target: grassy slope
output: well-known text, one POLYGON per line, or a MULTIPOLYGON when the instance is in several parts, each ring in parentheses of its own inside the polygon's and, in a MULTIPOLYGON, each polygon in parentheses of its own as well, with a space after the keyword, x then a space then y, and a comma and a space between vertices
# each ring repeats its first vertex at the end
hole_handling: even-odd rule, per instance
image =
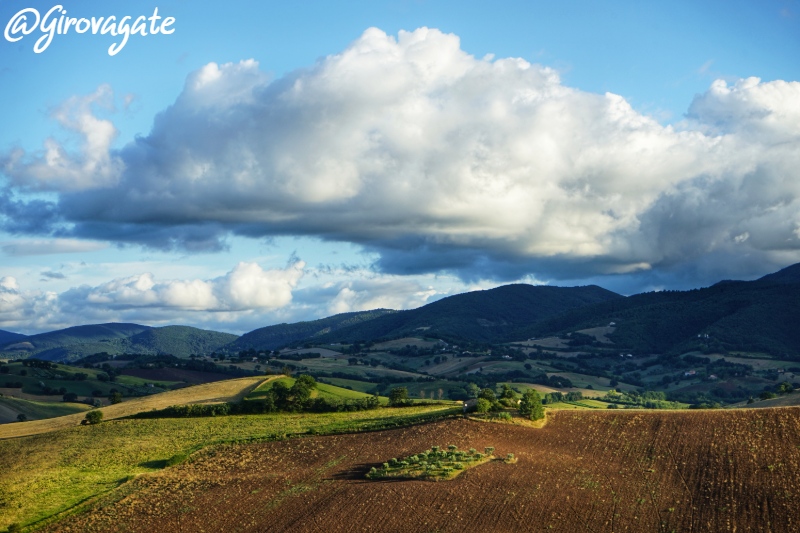
MULTIPOLYGON (((372 396, 366 393, 342 388, 337 386, 321 383, 317 383, 317 387, 312 393, 312 397, 320 397, 329 399, 344 400, 358 399, 372 396)), ((296 379, 288 377, 281 377, 261 384, 246 397, 249 399, 253 399, 261 397, 277 382, 281 382, 290 387, 294 385, 296 379)))
POLYGON ((0 499, 6 503, 0 518, 0 529, 12 523, 31 524, 64 511, 87 499, 117 487, 132 476, 159 470, 169 458, 216 443, 268 440, 312 430, 317 433, 351 432, 407 424, 433 413, 448 411, 452 407, 436 405, 396 409, 382 409, 349 413, 257 415, 191 419, 116 420, 93 426, 71 427, 43 435, 0 441, 0 499))
MULTIPOLYGON (((130 416, 137 413, 154 409, 162 409, 173 405, 195 403, 216 403, 230 401, 237 401, 266 379, 262 376, 235 379, 203 384, 141 398, 137 398, 114 405, 100 408, 104 415, 105 420, 115 419, 130 416)), ((82 413, 50 419, 0 426, 0 439, 36 435, 69 428, 79 425, 84 416, 82 413)))
POLYGON ((376 389, 376 384, 369 382, 356 380, 339 378, 324 378, 326 382, 329 382, 338 387, 344 388, 349 387, 354 390, 365 393, 376 389))
POLYGON ((51 402, 34 401, 8 397, 0 397, 0 423, 16 422, 19 414, 25 414, 29 421, 57 417, 77 413, 82 413, 90 409, 89 405, 77 403, 51 402))

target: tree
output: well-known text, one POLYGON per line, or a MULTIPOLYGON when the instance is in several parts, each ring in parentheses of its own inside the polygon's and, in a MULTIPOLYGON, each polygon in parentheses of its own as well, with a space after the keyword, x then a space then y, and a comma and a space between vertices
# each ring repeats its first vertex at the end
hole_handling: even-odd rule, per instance
POLYGON ((93 410, 86 413, 85 420, 91 425, 97 424, 101 422, 103 418, 103 412, 98 410, 93 410))
POLYGON ((74 392, 69 392, 65 394, 64 394, 62 398, 64 402, 73 402, 77 401, 78 397, 78 395, 74 392))
POLYGON ((18 422, 24 422, 28 420, 27 415, 23 414, 25 413, 21 413, 17 415, 17 418, 18 422))
POLYGON ((303 374, 297 378, 295 382, 295 387, 299 384, 301 386, 305 386, 311 389, 316 389, 317 383, 313 377, 307 374, 303 374))
POLYGON ((480 388, 474 383, 469 383, 465 388, 465 389, 467 393, 470 398, 477 398, 480 393, 480 388))
POLYGON ((492 406, 491 402, 484 398, 478 398, 476 403, 475 410, 478 413, 488 413, 492 406))
POLYGON ((121 402, 122 402, 122 394, 119 392, 114 392, 109 396, 109 400, 111 404, 117 404, 121 402))
POLYGON ((404 406, 409 404, 410 402, 408 394, 408 391, 406 387, 397 387, 391 389, 389 397, 389 406, 404 406))
POLYGON ((485 399, 491 403, 495 403, 497 400, 495 393, 491 388, 485 388, 480 391, 479 398, 485 399))
POLYGON ((544 417, 544 408, 539 394, 535 389, 530 389, 525 392, 519 405, 519 413, 524 416, 528 417, 532 420, 538 420, 544 417))
POLYGON ((502 384, 502 391, 500 397, 503 399, 516 399, 516 394, 512 388, 507 384, 502 384))

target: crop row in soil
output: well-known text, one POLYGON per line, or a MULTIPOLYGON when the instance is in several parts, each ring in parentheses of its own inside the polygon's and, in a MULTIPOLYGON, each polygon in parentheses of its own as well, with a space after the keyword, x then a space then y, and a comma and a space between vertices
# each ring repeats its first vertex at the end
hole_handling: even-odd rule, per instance
POLYGON ((402 429, 362 434, 301 438, 277 442, 219 447, 202 452, 191 462, 133 480, 89 510, 49 527, 48 531, 349 531, 446 532, 480 531, 703 532, 736 531, 790 532, 800 530, 800 408, 763 410, 671 412, 558 412, 542 429, 464 420, 451 420, 402 429), (518 463, 491 462, 447 482, 401 481, 374 482, 363 479, 366 472, 389 457, 403 457, 444 441, 463 448, 495 446, 497 456, 514 453, 518 463))

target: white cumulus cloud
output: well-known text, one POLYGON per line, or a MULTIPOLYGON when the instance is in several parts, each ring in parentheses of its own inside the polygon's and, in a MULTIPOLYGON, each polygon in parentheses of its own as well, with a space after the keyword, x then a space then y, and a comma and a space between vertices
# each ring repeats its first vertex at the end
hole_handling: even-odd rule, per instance
POLYGON ((207 280, 176 280, 156 281, 151 273, 146 273, 113 280, 88 290, 78 291, 72 299, 81 294, 87 304, 116 309, 143 307, 176 308, 188 310, 211 311, 240 311, 277 309, 288 305, 292 299, 292 292, 303 274, 304 263, 299 261, 284 269, 263 270, 258 264, 242 262, 224 276, 207 280))
MULTIPOLYGON (((517 58, 476 58, 461 49, 459 37, 426 27, 392 36, 372 27, 343 51, 275 80, 269 78, 254 60, 205 66, 192 74, 174 104, 156 117, 151 133, 116 151, 108 151, 109 127, 89 120, 56 118, 86 136, 84 153, 71 163, 56 153, 59 168, 81 168, 80 190, 61 192, 56 212, 75 237, 139 243, 159 248, 219 249, 230 232, 245 236, 306 235, 358 244, 377 255, 376 267, 386 273, 454 272, 466 279, 517 279, 529 273, 541 279, 656 271, 704 263, 725 271, 737 263, 730 257, 746 257, 766 263, 800 259, 797 225, 800 215, 800 83, 749 78, 731 84, 718 80, 692 103, 684 122, 666 126, 632 108, 624 98, 613 93, 597 94, 564 85, 555 70, 517 58)), ((201 284, 174 285, 169 302, 251 306, 278 295, 268 286, 240 284, 232 279, 210 291, 201 284)), ((12 158, 5 171, 23 188, 51 181, 47 155, 23 164, 12 158)), ((343 293, 341 308, 358 307, 354 296, 343 293)), ((151 289, 166 303, 165 289, 151 289)))

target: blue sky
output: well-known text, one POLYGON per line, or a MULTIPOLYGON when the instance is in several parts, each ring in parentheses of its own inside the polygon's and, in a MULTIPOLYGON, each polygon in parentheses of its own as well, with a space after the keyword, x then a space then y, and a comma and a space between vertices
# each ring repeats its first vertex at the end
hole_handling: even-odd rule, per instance
MULTIPOLYGON (((671 2, 396 2, 378 2, 62 2, 69 17, 173 16, 172 35, 132 35, 120 53, 108 55, 113 35, 58 34, 41 54, 33 52, 39 29, 17 41, 0 40, 0 329, 29 333, 84 323, 131 321, 156 325, 179 323, 240 333, 268 324, 378 307, 411 308, 450 294, 512 282, 574 285, 594 283, 622 293, 704 286, 722 278, 750 279, 800 261, 800 61, 800 3, 794 0, 671 2)), ((55 3, 8 0, 0 4, 2 29, 24 8, 46 13, 55 3)))

